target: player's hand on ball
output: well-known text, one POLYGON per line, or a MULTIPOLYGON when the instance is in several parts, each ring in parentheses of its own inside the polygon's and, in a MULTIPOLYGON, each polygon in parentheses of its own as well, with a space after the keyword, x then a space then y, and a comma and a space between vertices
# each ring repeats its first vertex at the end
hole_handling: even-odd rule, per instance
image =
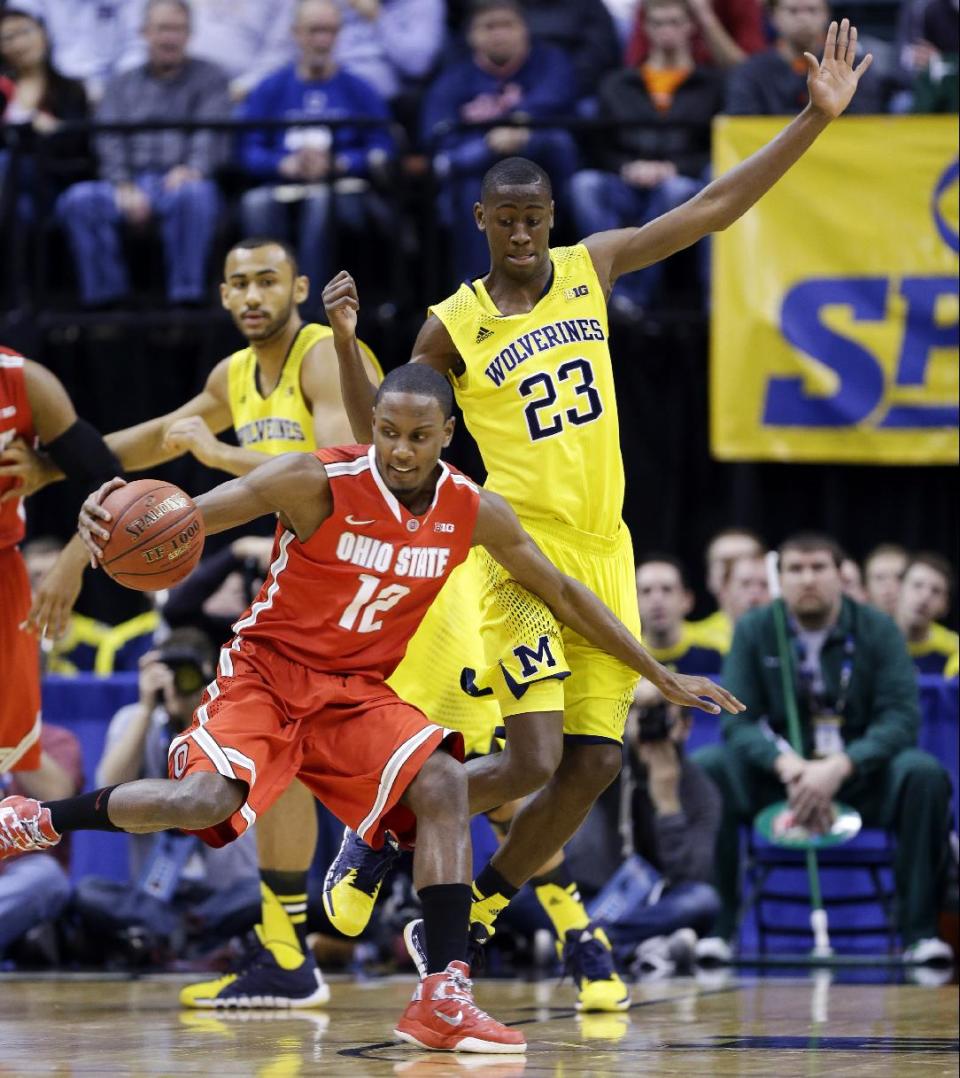
POLYGON ((804 53, 808 68, 807 79, 810 105, 829 119, 837 118, 846 108, 854 95, 860 79, 872 63, 872 54, 867 54, 854 69, 853 65, 857 49, 857 29, 851 25, 848 19, 843 19, 839 25, 834 21, 830 24, 825 43, 823 57, 820 62, 810 53, 804 53))
POLYGON ((175 421, 165 432, 163 443, 163 449, 179 454, 189 452, 203 464, 214 466, 220 443, 201 416, 190 416, 175 421))
POLYGON ((48 484, 55 477, 56 469, 45 455, 38 452, 22 438, 15 438, 0 455, 0 479, 14 479, 18 483, 0 496, 0 504, 12 500, 28 497, 48 484))
POLYGON ((103 500, 112 492, 126 485, 126 481, 118 476, 103 484, 88 496, 81 507, 78 520, 78 533, 91 556, 91 565, 96 568, 103 554, 100 542, 106 542, 110 537, 110 533, 103 525, 112 519, 111 515, 102 505, 103 500))
POLYGON ((656 685, 667 700, 680 706, 693 707, 714 714, 719 714, 721 709, 735 715, 745 710, 745 705, 725 689, 708 678, 700 676, 679 674, 665 671, 666 676, 656 685))
POLYGON ((322 297, 329 324, 338 339, 350 339, 356 334, 357 316, 359 308, 359 298, 355 282, 347 271, 340 271, 323 289, 322 297))

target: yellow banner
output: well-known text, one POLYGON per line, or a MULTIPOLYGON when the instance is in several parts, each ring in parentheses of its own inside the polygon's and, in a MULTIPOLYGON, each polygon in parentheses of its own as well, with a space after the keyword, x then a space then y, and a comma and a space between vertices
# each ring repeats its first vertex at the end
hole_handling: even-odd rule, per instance
MULTIPOLYGON (((958 461, 958 344, 960 340, 958 133, 956 117, 846 117, 831 125, 808 153, 744 218, 714 238, 711 343, 711 446, 718 459, 895 464, 950 464, 958 461)), ((780 118, 718 118, 713 129, 714 174, 726 172, 769 141, 786 123, 780 118)))

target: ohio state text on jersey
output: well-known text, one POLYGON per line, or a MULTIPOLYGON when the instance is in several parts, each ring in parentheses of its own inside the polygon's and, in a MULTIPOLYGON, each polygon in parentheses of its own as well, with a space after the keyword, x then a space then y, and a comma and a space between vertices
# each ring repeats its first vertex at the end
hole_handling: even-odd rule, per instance
POLYGON ((257 599, 233 627, 241 646, 244 639, 264 644, 294 662, 325 673, 361 674, 380 679, 388 678, 403 657, 407 644, 453 568, 465 559, 470 549, 479 503, 479 488, 458 470, 442 462, 433 501, 423 516, 412 515, 390 491, 377 470, 374 446, 350 446, 321 449, 314 454, 326 467, 333 498, 333 514, 302 544, 294 534, 279 524, 271 569, 257 599))

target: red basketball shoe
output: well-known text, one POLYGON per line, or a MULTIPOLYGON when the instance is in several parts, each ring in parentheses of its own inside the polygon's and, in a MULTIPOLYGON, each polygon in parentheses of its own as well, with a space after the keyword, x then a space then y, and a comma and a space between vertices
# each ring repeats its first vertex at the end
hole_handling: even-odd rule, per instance
POLYGON ((474 1003, 468 965, 455 960, 449 964, 444 972, 426 976, 419 983, 412 999, 394 1031, 399 1038, 426 1049, 483 1053, 523 1053, 526 1049, 526 1040, 522 1033, 510 1029, 484 1012, 474 1003))
POLYGON ((49 809, 42 807, 39 801, 19 795, 12 795, 0 801, 0 860, 20 853, 48 848, 59 843, 61 836, 53 828, 49 809))

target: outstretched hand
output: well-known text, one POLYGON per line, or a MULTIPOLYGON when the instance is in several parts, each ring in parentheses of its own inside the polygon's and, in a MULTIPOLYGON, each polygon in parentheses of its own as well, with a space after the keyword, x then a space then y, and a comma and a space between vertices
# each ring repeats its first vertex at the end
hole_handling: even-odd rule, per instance
POLYGON ((722 709, 731 714, 737 714, 746 710, 745 705, 725 689, 706 677, 680 674, 667 671, 668 676, 654 683, 668 701, 686 707, 693 707, 712 714, 719 714, 722 709))
POLYGON ((340 271, 323 289, 322 298, 329 323, 336 337, 342 340, 352 338, 356 332, 359 301, 356 285, 351 275, 346 271, 340 271))
POLYGON ((870 67, 873 57, 868 53, 854 69, 853 65, 857 49, 857 30, 845 17, 838 25, 835 21, 831 22, 827 34, 822 60, 818 62, 812 53, 804 53, 808 68, 807 79, 810 104, 829 119, 834 119, 841 115, 852 99, 862 76, 870 67))

